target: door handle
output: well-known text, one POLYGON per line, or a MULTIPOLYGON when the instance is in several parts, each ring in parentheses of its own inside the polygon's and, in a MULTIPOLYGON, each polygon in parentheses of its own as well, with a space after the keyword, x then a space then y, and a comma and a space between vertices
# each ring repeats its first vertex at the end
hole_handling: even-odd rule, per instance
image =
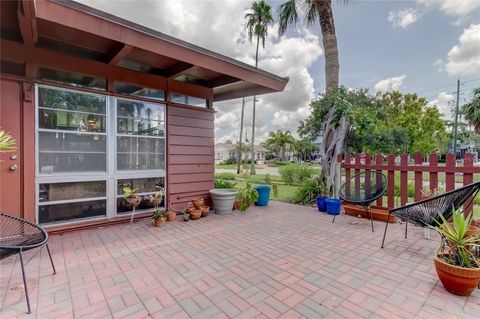
POLYGON ((14 164, 9 167, 10 171, 14 171, 17 170, 18 166, 15 164, 14 164))

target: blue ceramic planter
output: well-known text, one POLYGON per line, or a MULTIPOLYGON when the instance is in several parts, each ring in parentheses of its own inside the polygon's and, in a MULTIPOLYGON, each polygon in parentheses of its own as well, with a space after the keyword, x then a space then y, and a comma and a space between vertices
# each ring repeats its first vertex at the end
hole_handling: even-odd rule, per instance
POLYGON ((270 189, 271 187, 267 185, 262 185, 258 186, 254 186, 257 191, 259 195, 258 199, 255 203, 256 206, 267 206, 269 201, 270 191, 270 189))
POLYGON ((326 212, 327 209, 325 199, 326 201, 326 197, 324 196, 317 196, 317 199, 316 199, 318 210, 321 212, 326 212))
POLYGON ((326 210, 328 214, 333 215, 340 215, 341 201, 340 199, 327 198, 325 199, 326 205, 326 210))

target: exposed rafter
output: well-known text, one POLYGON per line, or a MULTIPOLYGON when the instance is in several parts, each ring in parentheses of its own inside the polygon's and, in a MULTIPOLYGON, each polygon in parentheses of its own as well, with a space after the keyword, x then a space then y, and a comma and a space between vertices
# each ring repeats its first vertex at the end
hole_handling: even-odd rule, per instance
POLYGON ((208 82, 208 87, 213 88, 220 86, 229 84, 234 83, 240 81, 240 79, 226 75, 222 75, 209 81, 208 82))
POLYGON ((32 48, 38 40, 38 36, 36 20, 35 5, 33 1, 26 0, 22 0, 18 2, 17 16, 19 25, 19 27, 22 38, 24 44, 32 48))
POLYGON ((129 45, 121 43, 117 43, 111 47, 108 53, 108 56, 106 61, 108 64, 115 65, 121 60, 124 58, 132 51, 133 47, 129 45))
POLYGON ((174 65, 165 71, 164 76, 168 78, 169 79, 173 79, 181 75, 190 69, 194 67, 194 65, 187 63, 183 62, 179 62, 174 65))

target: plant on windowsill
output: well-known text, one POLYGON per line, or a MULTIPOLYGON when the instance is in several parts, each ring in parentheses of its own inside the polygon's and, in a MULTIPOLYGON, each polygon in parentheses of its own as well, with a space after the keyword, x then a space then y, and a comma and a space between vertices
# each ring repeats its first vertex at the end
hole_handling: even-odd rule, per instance
POLYGON ((154 221, 154 226, 156 227, 160 227, 164 225, 166 220, 166 215, 167 215, 166 211, 162 210, 157 210, 153 213, 152 218, 154 221))
POLYGON ((241 212, 245 212, 248 208, 249 207, 258 200, 259 196, 258 192, 254 186, 253 186, 249 183, 248 183, 243 187, 238 187, 237 189, 238 191, 237 198, 239 201, 239 209, 241 212))
POLYGON ((461 208, 453 212, 452 219, 453 223, 448 223, 441 213, 438 214, 442 221, 436 221, 438 226, 429 226, 442 236, 440 247, 434 258, 435 267, 439 278, 446 290, 458 295, 466 296, 471 294, 480 283, 480 261, 479 257, 475 255, 475 250, 478 249, 480 242, 480 231, 467 235, 473 218, 473 213, 466 216, 461 208))

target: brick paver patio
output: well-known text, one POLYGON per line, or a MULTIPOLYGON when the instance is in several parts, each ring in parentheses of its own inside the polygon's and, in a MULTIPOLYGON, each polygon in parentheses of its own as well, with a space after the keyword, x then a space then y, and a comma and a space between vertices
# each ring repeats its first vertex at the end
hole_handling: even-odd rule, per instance
POLYGON ((376 222, 376 232, 371 234, 369 222, 342 215, 333 225, 329 216, 316 212, 311 208, 273 202, 266 208, 252 208, 245 214, 237 213, 227 216, 211 215, 198 221, 168 223, 161 229, 150 227, 151 220, 138 221, 131 227, 120 225, 50 236, 50 243, 58 273, 53 277, 45 249, 34 256, 34 252, 28 252, 26 257, 35 256, 26 267, 33 311, 33 315, 27 315, 18 256, 1 261, 1 318, 21 317, 28 318, 315 318, 480 318, 480 290, 468 298, 455 296, 446 292, 436 276, 432 259, 438 240, 424 240, 422 229, 410 227, 408 240, 404 239, 402 225, 391 225, 385 250, 380 249, 384 223, 376 222), (353 226, 350 221, 362 221, 353 226))

